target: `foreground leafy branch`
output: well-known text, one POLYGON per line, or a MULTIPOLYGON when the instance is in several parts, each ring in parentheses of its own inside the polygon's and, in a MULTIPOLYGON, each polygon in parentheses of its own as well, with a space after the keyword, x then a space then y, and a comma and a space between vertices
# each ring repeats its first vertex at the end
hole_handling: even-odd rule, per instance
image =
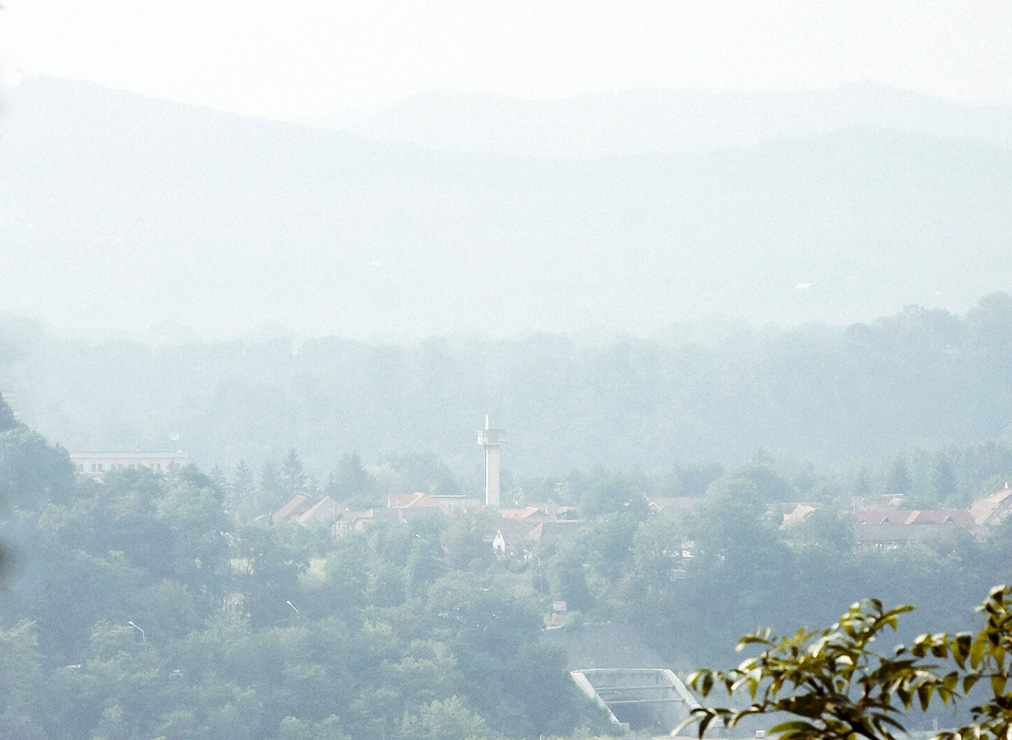
POLYGON ((696 722, 700 739, 715 721, 732 728, 748 715, 784 713, 793 717, 769 729, 783 740, 858 740, 896 740, 896 734, 905 732, 902 716, 914 707, 926 711, 934 700, 947 705, 965 696, 981 681, 992 690, 988 700, 971 708, 972 724, 936 735, 937 740, 1012 740, 1012 694, 1008 692, 1012 657, 1012 614, 1008 602, 1012 596, 1011 587, 997 586, 978 609, 986 618, 979 632, 923 634, 908 647, 899 647, 891 657, 873 652, 871 644, 885 629, 896 631, 899 617, 914 608, 906 605, 886 610, 875 598, 853 604, 837 623, 822 631, 800 630, 791 637, 775 637, 770 630, 760 630, 739 640, 736 650, 759 646, 763 651, 728 671, 699 670, 690 675, 687 684, 706 698, 715 687, 722 686, 729 695, 747 691, 751 703, 745 708, 699 707, 685 724, 696 722))

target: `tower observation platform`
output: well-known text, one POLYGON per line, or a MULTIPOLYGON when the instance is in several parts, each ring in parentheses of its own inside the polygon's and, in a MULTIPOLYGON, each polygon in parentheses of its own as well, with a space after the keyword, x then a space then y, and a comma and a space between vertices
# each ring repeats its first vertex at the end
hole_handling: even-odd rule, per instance
POLYGON ((506 443, 505 430, 494 428, 491 415, 485 415, 485 428, 478 430, 478 444, 484 448, 485 458, 485 493, 486 505, 494 508, 498 511, 500 507, 500 447, 506 443))

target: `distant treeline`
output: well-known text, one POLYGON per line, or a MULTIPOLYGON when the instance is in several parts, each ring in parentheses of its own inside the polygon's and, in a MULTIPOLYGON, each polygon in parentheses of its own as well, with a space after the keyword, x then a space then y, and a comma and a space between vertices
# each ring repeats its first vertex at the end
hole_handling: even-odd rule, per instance
POLYGON ((405 347, 323 337, 298 343, 289 338, 151 347, 135 341, 84 342, 59 338, 38 324, 9 318, 0 322, 0 388, 17 393, 14 406, 25 421, 72 450, 185 449, 198 464, 230 470, 243 458, 256 471, 296 447, 308 472, 323 480, 345 455, 356 451, 368 465, 393 452, 431 452, 457 474, 475 477, 482 459, 474 437, 485 413, 493 413, 508 434, 504 465, 527 474, 560 474, 575 468, 670 469, 676 464, 737 463, 762 449, 819 462, 858 460, 874 468, 895 454, 1003 439, 1012 417, 1012 296, 996 292, 962 316, 911 306, 896 315, 849 327, 807 326, 786 330, 714 324, 674 327, 666 336, 585 341, 559 335, 535 334, 500 341, 478 336, 433 337, 405 347))

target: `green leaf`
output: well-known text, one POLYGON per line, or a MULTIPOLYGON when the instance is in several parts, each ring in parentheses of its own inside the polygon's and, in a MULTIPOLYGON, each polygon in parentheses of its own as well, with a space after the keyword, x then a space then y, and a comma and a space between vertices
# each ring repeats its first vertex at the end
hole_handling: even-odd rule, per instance
POLYGON ((703 738, 705 732, 708 727, 712 722, 715 716, 714 714, 707 713, 699 723, 698 732, 698 737, 703 738))
POLYGON ((815 732, 819 729, 815 725, 801 720, 793 720, 778 724, 770 728, 770 733, 777 734, 802 731, 805 732, 815 732))
POLYGON ((956 635, 952 642, 952 651, 954 660, 960 668, 964 668, 966 660, 969 654, 972 642, 972 638, 969 632, 961 632, 956 635))
POLYGON ((986 640, 979 638, 973 641, 969 654, 971 667, 975 669, 980 665, 988 645, 986 640))
POLYGON ((913 697, 910 691, 902 687, 898 687, 894 690, 905 708, 909 708, 911 706, 913 697))

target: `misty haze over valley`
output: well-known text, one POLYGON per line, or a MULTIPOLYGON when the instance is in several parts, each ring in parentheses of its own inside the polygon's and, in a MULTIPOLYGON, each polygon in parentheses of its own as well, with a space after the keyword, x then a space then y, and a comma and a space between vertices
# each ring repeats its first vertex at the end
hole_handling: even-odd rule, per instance
POLYGON ((865 322, 912 304, 963 312, 986 294, 1009 284, 1012 201, 1012 109, 951 103, 868 84, 809 94, 679 94, 642 91, 549 103, 499 98, 422 95, 335 131, 247 118, 109 90, 87 83, 35 77, 10 90, 1 125, 0 238, 8 245, 0 309, 96 336, 227 339, 262 330, 314 336, 407 340, 462 330, 503 337, 529 331, 650 334, 673 323, 713 316, 784 325, 865 322))
POLYGON ((219 0, 170 6, 9 0, 0 10, 0 740, 639 740, 697 733, 685 723, 751 705, 698 667, 744 665, 734 643, 764 626, 787 641, 752 639, 742 652, 759 662, 737 686, 771 686, 789 699, 782 707, 757 706, 719 737, 795 740, 895 740, 883 722, 924 740, 1009 737, 1010 588, 1012 510, 1012 9, 992 0, 945 3, 492 3, 360 4, 307 0, 278 5, 219 0), (776 708, 814 723, 772 727, 776 708), (799 679, 769 682, 780 665, 799 679))

